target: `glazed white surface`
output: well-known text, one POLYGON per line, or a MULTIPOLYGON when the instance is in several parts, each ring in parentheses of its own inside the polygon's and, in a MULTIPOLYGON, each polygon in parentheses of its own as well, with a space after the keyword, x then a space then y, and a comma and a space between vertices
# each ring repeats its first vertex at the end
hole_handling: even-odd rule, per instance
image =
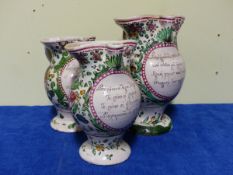
POLYGON ((69 97, 71 90, 71 85, 74 79, 77 78, 78 73, 79 75, 80 67, 79 69, 80 65, 79 62, 75 59, 74 59, 66 65, 61 75, 61 82, 64 90, 67 96, 69 97))

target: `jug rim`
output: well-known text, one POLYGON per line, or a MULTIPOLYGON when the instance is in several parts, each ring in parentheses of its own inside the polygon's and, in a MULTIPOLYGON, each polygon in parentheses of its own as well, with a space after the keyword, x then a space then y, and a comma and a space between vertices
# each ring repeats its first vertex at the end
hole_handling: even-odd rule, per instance
POLYGON ((149 19, 162 20, 169 20, 167 21, 178 19, 183 19, 184 21, 185 17, 183 16, 167 15, 142 15, 140 16, 135 16, 123 18, 114 18, 114 21, 117 23, 128 23, 135 22, 144 21, 149 19))
POLYGON ((101 41, 85 41, 78 43, 70 43, 66 45, 65 44, 65 49, 70 52, 74 52, 88 49, 97 48, 104 48, 112 50, 117 50, 122 49, 126 46, 124 45, 129 45, 136 46, 137 42, 138 41, 132 40, 105 40, 101 41))
POLYGON ((56 36, 54 37, 49 37, 45 38, 40 41, 43 45, 44 44, 56 43, 70 41, 68 42, 75 41, 84 41, 91 40, 95 40, 96 37, 95 36, 85 37, 72 36, 68 36, 60 37, 56 36))

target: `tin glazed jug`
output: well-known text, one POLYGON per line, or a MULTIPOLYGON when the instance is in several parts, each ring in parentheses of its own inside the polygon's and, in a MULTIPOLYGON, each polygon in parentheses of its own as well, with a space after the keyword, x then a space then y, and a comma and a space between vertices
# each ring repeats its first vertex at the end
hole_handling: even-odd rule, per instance
POLYGON ((79 153, 81 158, 90 163, 101 165, 111 165, 120 163, 128 159, 131 152, 129 145, 121 139, 124 133, 133 123, 137 116, 139 110, 141 98, 140 90, 132 78, 128 69, 129 65, 127 59, 130 58, 131 51, 136 45, 136 41, 95 41, 91 42, 86 42, 75 44, 68 44, 65 48, 80 62, 81 68, 80 74, 73 84, 71 94, 73 101, 72 110, 74 117, 81 127, 89 139, 80 146, 79 153))
POLYGON ((73 132, 80 131, 80 127, 76 124, 71 113, 70 101, 69 97, 72 83, 74 78, 78 75, 80 66, 78 61, 69 55, 69 54, 64 48, 65 45, 69 43, 93 40, 96 38, 92 37, 87 38, 73 37, 54 37, 52 38, 48 38, 41 41, 44 45, 46 57, 49 59, 50 64, 46 71, 44 79, 45 89, 48 97, 56 109, 57 110, 57 114, 52 120, 50 124, 52 128, 58 131, 67 132, 73 132))
POLYGON ((133 128, 137 133, 147 135, 155 135, 164 133, 169 131, 173 125, 170 117, 164 113, 166 106, 178 95, 183 83, 185 75, 185 65, 182 57, 179 52, 177 44, 177 35, 180 28, 184 21, 184 17, 176 16, 140 16, 126 19, 115 19, 116 23, 124 29, 123 35, 124 39, 133 39, 137 42, 137 46, 132 57, 131 73, 134 79, 137 83, 142 93, 142 103, 140 111, 134 124, 133 128))

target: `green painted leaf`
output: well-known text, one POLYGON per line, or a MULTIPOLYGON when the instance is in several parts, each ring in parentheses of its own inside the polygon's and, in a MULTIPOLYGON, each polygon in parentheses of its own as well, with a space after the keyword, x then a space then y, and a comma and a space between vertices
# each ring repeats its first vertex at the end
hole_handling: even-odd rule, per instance
POLYGON ((139 84, 139 87, 142 92, 147 96, 150 101, 154 102, 158 105, 162 105, 160 106, 164 105, 164 103, 158 100, 152 95, 150 91, 148 91, 148 89, 143 85, 139 84))
POLYGON ((92 74, 91 72, 87 71, 86 73, 88 76, 92 74))
POLYGON ((75 104, 72 106, 72 113, 75 114, 77 112, 78 106, 79 105, 75 104))
POLYGON ((96 151, 97 150, 93 149, 92 150, 93 155, 96 155, 96 151))
POLYGON ((64 66, 71 58, 66 51, 62 53, 62 57, 59 63, 55 66, 54 65, 55 72, 60 71, 60 69, 64 67, 64 66))
POLYGON ((88 81, 89 86, 92 86, 92 82, 90 81, 88 81))
POLYGON ((173 30, 170 28, 165 28, 160 31, 158 33, 156 37, 159 42, 171 42, 172 40, 172 36, 173 30))
POLYGON ((53 89, 55 86, 55 82, 51 82, 51 88, 53 89))
POLYGON ((75 128, 76 124, 77 123, 71 123, 73 124, 69 124, 68 127, 70 129, 75 128))
POLYGON ((111 159, 113 155, 114 154, 106 154, 106 158, 109 160, 111 160, 111 159))
POLYGON ((79 84, 78 81, 79 80, 74 80, 71 86, 72 91, 73 90, 77 89, 79 84))
POLYGON ((120 70, 120 69, 122 66, 122 55, 115 55, 110 58, 105 62, 107 66, 111 69, 113 69, 120 70))
POLYGON ((107 130, 101 128, 101 125, 100 127, 98 123, 97 123, 95 118, 92 118, 90 119, 92 123, 96 128, 97 129, 99 130, 97 131, 103 132, 107 132, 107 130))

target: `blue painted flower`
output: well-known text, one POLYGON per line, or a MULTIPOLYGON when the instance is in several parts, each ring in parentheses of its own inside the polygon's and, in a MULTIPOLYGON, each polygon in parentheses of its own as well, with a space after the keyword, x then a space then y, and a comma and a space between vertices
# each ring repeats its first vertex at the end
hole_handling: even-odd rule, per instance
POLYGON ((86 124, 88 123, 88 119, 87 121, 82 115, 78 114, 76 114, 75 117, 78 121, 83 123, 86 124))

